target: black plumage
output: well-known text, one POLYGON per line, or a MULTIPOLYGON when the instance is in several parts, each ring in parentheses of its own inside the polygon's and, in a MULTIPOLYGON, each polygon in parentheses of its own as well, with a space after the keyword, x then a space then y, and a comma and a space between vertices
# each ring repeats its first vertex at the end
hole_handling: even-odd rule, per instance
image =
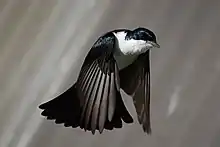
MULTIPOLYGON (((50 120, 55 120, 55 123, 64 123, 64 126, 74 128, 79 127, 82 129, 91 131, 94 134, 97 129, 101 134, 104 129, 111 130, 115 128, 122 128, 122 120, 126 123, 132 123, 133 119, 127 110, 120 93, 120 89, 123 89, 128 95, 132 96, 137 113, 139 123, 142 124, 144 132, 151 133, 150 116, 150 49, 139 55, 133 63, 126 67, 120 70, 114 57, 114 53, 118 45, 117 39, 114 34, 114 32, 123 31, 128 34, 126 39, 132 38, 139 39, 143 39, 143 36, 149 40, 156 42, 156 38, 152 32, 148 32, 147 38, 145 33, 134 31, 133 37, 130 30, 117 30, 107 33, 102 36, 96 41, 91 49, 88 53, 81 68, 77 81, 66 91, 55 98, 39 106, 40 109, 43 109, 42 115, 47 117, 50 120)), ((138 30, 143 32, 143 29, 138 30)))
POLYGON ((113 56, 115 43, 115 37, 111 32, 105 35, 104 39, 101 37, 94 45, 86 57, 80 72, 77 82, 68 90, 56 98, 50 101, 39 106, 40 108, 45 110, 42 113, 43 116, 47 116, 48 119, 56 119, 55 123, 63 123, 67 126, 79 127, 86 130, 91 130, 94 134, 97 128, 101 134, 104 128, 109 129, 117 128, 121 128, 122 124, 121 119, 127 123, 132 123, 133 120, 123 103, 120 92, 120 88, 119 73, 117 65, 115 60, 113 56))

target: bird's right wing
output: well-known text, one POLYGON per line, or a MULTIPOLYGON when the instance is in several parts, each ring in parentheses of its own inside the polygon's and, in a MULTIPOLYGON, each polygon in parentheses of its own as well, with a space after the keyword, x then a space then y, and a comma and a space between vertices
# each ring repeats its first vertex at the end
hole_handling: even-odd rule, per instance
MULTIPOLYGON (((113 56, 113 52, 115 47, 115 36, 111 33, 106 35, 105 34, 105 39, 100 38, 94 45, 88 54, 81 69, 77 82, 77 89, 81 107, 80 127, 86 129, 90 130, 94 133, 97 128, 101 133, 105 126, 106 121, 111 122, 113 118, 116 107, 116 102, 119 98, 116 97, 121 97, 120 93, 119 71, 115 60, 113 56)), ((133 119, 129 116, 124 116, 123 120, 128 121, 133 119)), ((119 125, 123 125, 122 124, 121 120, 118 120, 119 125)), ((123 109, 123 107, 119 109, 123 109)))
POLYGON ((95 130, 99 130, 101 134, 104 128, 110 130, 114 128, 122 128, 122 120, 127 123, 132 123, 133 119, 127 110, 122 100, 120 92, 120 86, 118 68, 115 60, 113 56, 115 45, 115 37, 113 33, 108 33, 98 39, 91 49, 87 55, 81 68, 77 82, 73 84, 73 86, 63 93, 55 98, 47 102, 40 105, 39 108, 43 110, 42 115, 47 117, 47 119, 55 120, 55 123, 64 123, 65 127, 71 126, 75 128, 79 126, 83 129, 91 131, 94 135, 95 130))

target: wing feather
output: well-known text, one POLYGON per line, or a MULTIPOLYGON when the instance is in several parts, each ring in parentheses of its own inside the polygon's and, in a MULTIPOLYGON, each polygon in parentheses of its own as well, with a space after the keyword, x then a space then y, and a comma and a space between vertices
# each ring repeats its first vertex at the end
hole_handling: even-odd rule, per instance
POLYGON ((122 100, 120 92, 120 81, 118 69, 117 64, 115 60, 113 55, 115 48, 115 37, 113 33, 109 32, 103 36, 98 39, 89 52, 86 57, 80 71, 77 82, 68 90, 63 94, 56 99, 52 100, 47 103, 40 106, 40 108, 45 109, 42 113, 42 115, 46 115, 48 119, 55 119, 56 123, 64 123, 64 126, 80 127, 86 131, 87 130, 92 131, 93 135, 97 129, 101 134, 104 129, 109 129, 118 128, 122 127, 122 119, 127 123, 132 123, 133 119, 127 110, 122 100))
MULTIPOLYGON (((106 76, 105 83, 103 91, 103 97, 102 97, 100 106, 99 111, 99 121, 98 119, 99 127, 99 132, 102 133, 104 128, 104 126, 106 119, 107 109, 109 96, 109 92, 110 78, 109 76, 106 76)), ((109 75, 110 71, 108 65, 108 63, 105 68, 106 68, 105 70, 107 75, 109 75)))
POLYGON ((141 125, 142 123, 143 130, 149 134, 151 133, 150 114, 150 62, 149 55, 150 51, 148 50, 147 52, 139 56, 134 63, 129 66, 121 71, 120 70, 120 75, 121 87, 125 92, 133 97, 134 104, 138 116, 138 120, 141 125))

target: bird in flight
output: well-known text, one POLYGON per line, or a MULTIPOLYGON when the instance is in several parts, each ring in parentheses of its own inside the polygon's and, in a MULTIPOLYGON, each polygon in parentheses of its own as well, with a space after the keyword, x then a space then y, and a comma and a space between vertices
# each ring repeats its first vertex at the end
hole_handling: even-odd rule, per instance
POLYGON ((150 49, 160 47, 156 40, 155 34, 150 30, 142 27, 138 27, 133 30, 123 29, 117 29, 106 33, 97 39, 97 40, 93 45, 85 58, 76 82, 66 91, 53 99, 40 105, 39 108, 44 110, 41 114, 50 120, 55 120, 55 124, 64 124, 65 127, 71 127, 75 128, 79 127, 82 129, 91 131, 94 135, 97 129, 101 134, 104 129, 109 130, 116 128, 122 128, 122 120, 126 123, 133 123, 133 119, 126 107, 120 93, 120 89, 133 98, 134 105, 137 113, 139 123, 142 125, 143 131, 149 134, 151 133, 150 114, 150 49))

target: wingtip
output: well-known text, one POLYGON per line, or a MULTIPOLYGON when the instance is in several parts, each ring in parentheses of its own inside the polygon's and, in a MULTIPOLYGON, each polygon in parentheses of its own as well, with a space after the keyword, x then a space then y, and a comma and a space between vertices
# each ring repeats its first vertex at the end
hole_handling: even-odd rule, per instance
POLYGON ((152 135, 152 131, 150 127, 145 127, 143 124, 143 128, 144 132, 148 134, 148 135, 152 135))
POLYGON ((92 135, 95 135, 95 130, 90 131, 92 132, 92 135))
POLYGON ((99 128, 99 133, 102 134, 104 129, 105 128, 101 128, 100 130, 99 128))

